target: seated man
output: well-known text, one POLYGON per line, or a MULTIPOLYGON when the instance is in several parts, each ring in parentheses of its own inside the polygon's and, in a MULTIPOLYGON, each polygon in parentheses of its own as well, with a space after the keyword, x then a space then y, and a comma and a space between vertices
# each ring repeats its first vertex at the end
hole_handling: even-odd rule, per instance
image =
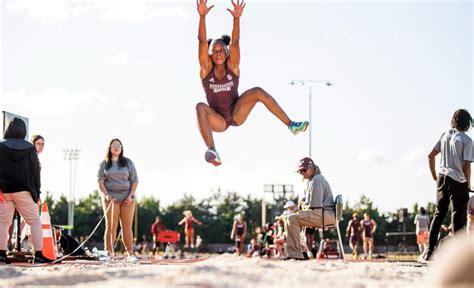
POLYGON ((334 225, 336 221, 334 209, 334 201, 331 189, 329 184, 323 176, 318 166, 316 166, 311 158, 305 157, 299 161, 298 173, 302 175, 307 182, 307 186, 305 194, 305 200, 303 204, 302 210, 288 216, 288 220, 285 223, 287 234, 287 255, 286 259, 304 260, 301 244, 300 232, 300 228, 305 226, 310 227, 322 228, 324 222, 324 225, 334 225))

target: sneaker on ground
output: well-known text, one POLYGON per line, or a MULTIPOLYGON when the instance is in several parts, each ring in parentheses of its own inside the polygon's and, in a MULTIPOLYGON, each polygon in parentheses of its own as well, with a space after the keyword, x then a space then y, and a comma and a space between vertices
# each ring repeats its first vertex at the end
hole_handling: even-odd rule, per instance
POLYGON ((301 132, 305 132, 309 125, 309 122, 307 121, 303 121, 305 122, 291 122, 289 126, 288 127, 291 132, 295 135, 299 134, 301 132))
POLYGON ((132 255, 128 255, 130 256, 127 256, 126 262, 132 263, 140 261, 139 260, 136 256, 132 255))
POLYGON ((210 148, 212 149, 208 149, 205 154, 205 158, 206 162, 213 164, 214 166, 218 166, 222 164, 221 160, 219 156, 219 155, 215 149, 216 148, 210 148))

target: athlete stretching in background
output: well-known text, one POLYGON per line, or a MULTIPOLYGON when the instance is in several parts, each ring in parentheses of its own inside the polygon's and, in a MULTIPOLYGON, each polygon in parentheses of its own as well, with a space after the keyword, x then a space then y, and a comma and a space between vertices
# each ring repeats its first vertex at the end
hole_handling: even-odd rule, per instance
POLYGON ((207 39, 205 18, 207 14, 215 5, 207 6, 207 0, 197 0, 197 9, 200 16, 198 37, 199 45, 200 76, 205 91, 208 104, 198 103, 196 107, 199 129, 208 149, 205 154, 206 161, 216 166, 221 165, 221 160, 216 150, 212 132, 223 132, 230 126, 239 126, 243 124, 254 107, 259 102, 263 103, 267 109, 285 124, 294 135, 307 129, 309 122, 292 122, 273 97, 260 87, 256 87, 246 91, 239 97, 238 90, 240 71, 239 67, 240 59, 240 48, 239 44, 240 34, 240 18, 246 4, 242 1, 232 2, 233 10, 227 9, 233 17, 233 23, 232 38, 226 35, 214 40, 207 39))

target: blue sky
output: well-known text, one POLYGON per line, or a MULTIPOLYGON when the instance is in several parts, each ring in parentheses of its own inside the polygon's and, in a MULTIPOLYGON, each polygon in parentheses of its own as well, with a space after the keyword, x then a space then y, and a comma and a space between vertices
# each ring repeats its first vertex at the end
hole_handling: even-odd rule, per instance
MULTIPOLYGON (((186 192, 202 199, 218 188, 261 197, 264 184, 294 184, 297 194, 304 190, 303 182, 294 172, 298 159, 308 154, 308 134, 294 136, 262 106, 257 106, 243 126, 214 136, 224 164, 216 168, 203 161, 205 147, 197 129, 195 118, 195 104, 206 100, 200 83, 196 41, 198 17, 194 1, 1 1, 1 85, 0 109, 30 117, 30 134, 41 133, 46 139, 45 152, 40 156, 43 166, 43 191, 48 190, 55 196, 69 193, 69 165, 63 158, 63 149, 78 147, 82 151, 77 166, 76 196, 81 198, 97 188, 97 170, 110 139, 116 137, 123 141, 125 154, 136 163, 140 181, 138 195, 154 195, 166 205, 178 199, 186 192)), ((328 2, 311 1, 299 2, 248 1, 241 22, 241 75, 239 92, 259 85, 274 96, 293 120, 308 119, 308 88, 287 85, 293 79, 331 80, 335 86, 313 88, 313 157, 332 186, 334 194, 341 194, 352 203, 365 193, 384 211, 435 200, 435 187, 428 170, 427 155, 443 131, 447 129, 454 109, 465 108, 473 112, 473 4, 469 1, 447 2, 410 1, 328 2)), ((226 1, 208 1, 216 6, 207 17, 209 37, 231 32, 232 18, 226 10, 231 4, 226 1)))

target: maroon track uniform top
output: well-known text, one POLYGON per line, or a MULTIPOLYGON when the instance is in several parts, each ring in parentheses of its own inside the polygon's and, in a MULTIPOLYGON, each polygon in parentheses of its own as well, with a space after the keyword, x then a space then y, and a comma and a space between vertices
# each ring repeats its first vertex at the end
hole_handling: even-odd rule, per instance
POLYGON ((239 96, 238 92, 239 78, 228 68, 226 63, 225 67, 226 73, 223 79, 216 79, 214 67, 212 70, 202 81, 203 88, 204 88, 209 106, 224 117, 226 121, 227 127, 231 125, 236 126, 236 124, 233 120, 233 111, 235 103, 239 96))
POLYGON ((368 238, 372 238, 372 230, 373 226, 371 220, 365 221, 367 220, 363 220, 364 232, 365 237, 368 238))
POLYGON ((160 223, 153 223, 151 227, 151 233, 152 235, 156 235, 158 238, 158 234, 162 231, 166 230, 165 225, 163 223, 159 222, 160 223))

